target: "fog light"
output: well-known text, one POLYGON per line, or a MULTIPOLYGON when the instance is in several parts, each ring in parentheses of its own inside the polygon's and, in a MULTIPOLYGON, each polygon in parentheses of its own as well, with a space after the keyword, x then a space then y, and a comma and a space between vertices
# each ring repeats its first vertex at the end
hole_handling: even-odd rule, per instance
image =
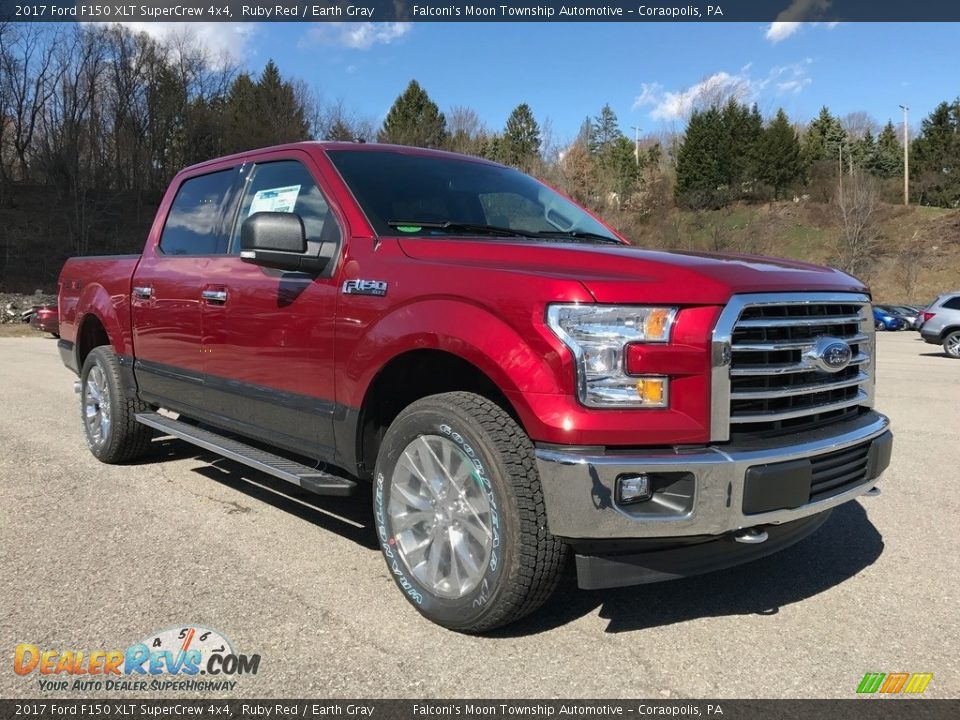
POLYGON ((617 477, 616 484, 616 498, 618 504, 630 504, 649 500, 651 496, 650 480, 647 474, 624 474, 617 477))

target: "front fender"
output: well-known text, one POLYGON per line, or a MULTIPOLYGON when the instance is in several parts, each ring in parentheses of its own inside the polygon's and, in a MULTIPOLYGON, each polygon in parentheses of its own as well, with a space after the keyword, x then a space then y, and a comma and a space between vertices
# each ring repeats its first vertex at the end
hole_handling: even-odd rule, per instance
POLYGON ((352 343, 349 354, 339 364, 338 401, 358 408, 370 384, 379 372, 394 357, 413 350, 437 350, 447 352, 469 362, 489 377, 505 394, 522 393, 557 393, 571 391, 559 379, 568 359, 540 333, 523 333, 482 306, 458 299, 435 298, 398 306, 371 324, 365 333, 352 343))

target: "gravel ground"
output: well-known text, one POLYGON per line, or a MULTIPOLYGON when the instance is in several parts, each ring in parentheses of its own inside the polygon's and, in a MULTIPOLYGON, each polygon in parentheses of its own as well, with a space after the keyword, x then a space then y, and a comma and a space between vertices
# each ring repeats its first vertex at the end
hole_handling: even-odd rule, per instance
POLYGON ((388 577, 370 529, 369 499, 317 498, 173 440, 157 440, 150 459, 124 467, 99 465, 83 446, 72 374, 60 365, 54 340, 41 337, 0 339, 0 381, 4 411, 0 417, 0 614, 0 698, 42 696, 36 673, 22 678, 11 671, 14 647, 23 641, 62 650, 124 648, 153 631, 194 622, 223 631, 239 652, 262 655, 259 674, 240 678, 236 689, 219 697, 706 697, 851 697, 864 672, 933 672, 928 697, 959 697, 960 532, 956 469, 960 464, 960 362, 948 359, 911 332, 880 334, 878 406, 892 417, 896 438, 892 465, 881 483, 881 496, 845 504, 816 534, 784 552, 739 568, 672 583, 611 591, 579 592, 571 579, 537 615, 492 637, 464 637, 430 625, 409 608, 388 577))

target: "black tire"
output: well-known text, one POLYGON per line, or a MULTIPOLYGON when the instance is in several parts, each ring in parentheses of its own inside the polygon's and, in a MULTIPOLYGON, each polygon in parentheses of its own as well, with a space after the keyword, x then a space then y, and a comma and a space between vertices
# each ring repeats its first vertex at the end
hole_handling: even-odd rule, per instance
POLYGON ((377 459, 373 498, 376 529, 389 572, 409 602, 426 618, 449 629, 469 633, 479 633, 512 623, 540 607, 551 595, 559 580, 566 555, 566 545, 548 532, 544 502, 531 441, 515 421, 498 405, 480 396, 465 392, 453 392, 426 397, 405 408, 386 431, 377 459), (494 545, 478 586, 458 598, 442 597, 423 584, 407 566, 395 538, 389 511, 392 479, 401 455, 412 441, 436 435, 454 442, 477 470, 476 479, 490 505, 494 545))
POLYGON ((943 347, 946 354, 951 358, 960 359, 960 330, 952 330, 945 335, 943 341, 943 347))
POLYGON ((110 346, 100 346, 92 350, 86 358, 81 372, 80 413, 86 441, 91 453, 99 460, 106 463, 121 463, 141 457, 147 452, 153 434, 152 429, 135 421, 135 413, 150 411, 149 407, 127 392, 121 380, 119 361, 110 346), (105 394, 101 388, 101 399, 106 403, 95 403, 98 414, 103 411, 102 405, 106 405, 109 418, 108 426, 105 432, 100 432, 103 426, 98 423, 92 423, 100 429, 94 430, 88 421, 87 409, 94 396, 90 393, 91 373, 104 380, 105 394))
POLYGON ((877 331, 881 331, 885 330, 885 327, 882 321, 876 319, 875 324, 875 328, 877 331))

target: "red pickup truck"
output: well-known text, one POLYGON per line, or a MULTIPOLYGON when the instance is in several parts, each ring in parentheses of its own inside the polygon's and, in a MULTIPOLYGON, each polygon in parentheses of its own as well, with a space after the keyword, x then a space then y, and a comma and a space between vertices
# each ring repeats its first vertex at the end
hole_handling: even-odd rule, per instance
POLYGON ((875 341, 870 298, 864 285, 842 272, 801 263, 755 257, 643 251, 559 193, 523 173, 484 160, 435 151, 371 144, 307 142, 249 152, 190 167, 176 176, 164 197, 141 256, 71 258, 59 278, 60 350, 65 364, 80 376, 81 418, 89 449, 103 462, 130 462, 147 452, 155 432, 185 440, 321 494, 350 494, 362 483, 372 483, 373 521, 390 574, 409 601, 428 619, 458 631, 481 632, 513 621, 539 607, 554 590, 566 559, 574 555, 580 587, 603 588, 670 579, 730 566, 784 548, 813 532, 836 506, 870 492, 889 463, 892 441, 888 419, 873 409, 875 341))

